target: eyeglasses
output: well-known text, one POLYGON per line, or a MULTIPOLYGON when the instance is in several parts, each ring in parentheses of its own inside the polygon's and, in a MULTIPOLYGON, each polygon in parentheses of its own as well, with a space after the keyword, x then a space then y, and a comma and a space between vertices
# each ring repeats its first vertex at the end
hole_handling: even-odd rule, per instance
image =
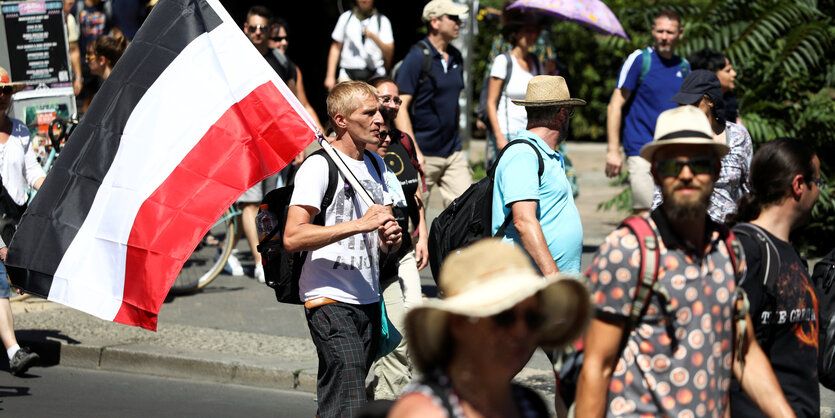
POLYGON ((710 173, 714 170, 716 162, 715 158, 711 157, 695 157, 685 161, 681 161, 676 159, 668 159, 657 161, 655 164, 657 170, 663 177, 677 177, 681 172, 684 166, 688 166, 694 175, 706 174, 710 173))
POLYGON ((85 55, 85 59, 88 60, 92 60, 96 58, 96 55, 93 53, 88 53, 85 55))
MULTIPOLYGON (((510 328, 517 322, 517 314, 515 310, 510 309, 490 317, 496 326, 503 328, 510 328)), ((527 310, 522 314, 522 318, 530 331, 537 331, 545 322, 545 317, 537 311, 531 310, 527 310)))
POLYGON ((1 91, 3 95, 10 95, 12 94, 14 90, 12 86, 2 86, 4 87, 0 88, 0 93, 1 91))
MULTIPOLYGON (((817 184, 818 188, 824 188, 826 185, 826 181, 824 178, 820 177, 816 178, 813 178, 812 181, 813 182, 816 184, 817 184)), ((5 87, 8 88, 10 87, 5 87)))
POLYGON ((570 106, 565 106, 564 109, 567 109, 567 112, 568 118, 572 118, 574 116, 575 112, 575 111, 574 107, 570 106))
POLYGON ((247 32, 256 33, 254 32, 260 31, 264 31, 269 27, 266 25, 247 25, 247 32))
POLYGON ((388 131, 380 131, 380 138, 381 140, 385 140, 388 137, 389 133, 388 131))
POLYGON ((382 104, 387 105, 392 102, 397 106, 401 105, 402 101, 399 97, 383 96, 381 96, 380 99, 382 104))
POLYGON ((288 38, 285 36, 278 36, 274 37, 271 37, 271 40, 275 42, 281 42, 286 40, 288 38))

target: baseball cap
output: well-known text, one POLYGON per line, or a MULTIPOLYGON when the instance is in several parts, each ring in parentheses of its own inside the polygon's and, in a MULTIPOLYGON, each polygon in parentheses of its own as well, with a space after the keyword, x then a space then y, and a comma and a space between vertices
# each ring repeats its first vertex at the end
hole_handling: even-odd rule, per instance
POLYGON ((454 3, 450 0, 432 0, 424 7, 422 16, 423 21, 427 22, 433 18, 438 18, 444 15, 449 15, 456 16, 464 14, 470 11, 468 7, 454 3))

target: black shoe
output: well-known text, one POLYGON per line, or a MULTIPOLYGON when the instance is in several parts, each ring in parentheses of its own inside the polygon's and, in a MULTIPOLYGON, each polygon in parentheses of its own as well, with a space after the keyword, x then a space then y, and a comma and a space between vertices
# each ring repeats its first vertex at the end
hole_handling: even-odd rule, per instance
POLYGON ((38 354, 30 351, 28 347, 23 347, 18 350, 10 361, 10 372, 16 376, 20 376, 26 373, 26 372, 39 358, 38 354))

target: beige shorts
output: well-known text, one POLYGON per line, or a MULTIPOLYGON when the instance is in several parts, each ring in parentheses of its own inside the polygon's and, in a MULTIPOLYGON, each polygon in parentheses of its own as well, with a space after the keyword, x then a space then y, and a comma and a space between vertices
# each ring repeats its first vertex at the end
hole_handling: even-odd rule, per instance
POLYGON ((642 157, 638 156, 629 156, 626 161, 626 165, 629 172, 629 181, 632 192, 633 204, 633 210, 643 210, 651 208, 653 195, 655 188, 655 184, 650 171, 651 166, 649 162, 642 157))

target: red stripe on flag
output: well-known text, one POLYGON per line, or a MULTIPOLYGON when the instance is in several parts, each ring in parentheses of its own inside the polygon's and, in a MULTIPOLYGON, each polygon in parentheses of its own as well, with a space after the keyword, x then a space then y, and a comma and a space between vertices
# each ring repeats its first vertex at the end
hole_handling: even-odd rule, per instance
POLYGON ((233 106, 214 124, 170 175, 140 207, 129 236, 126 261, 124 294, 121 307, 114 321, 156 331, 157 315, 171 286, 184 263, 203 236, 228 206, 245 191, 263 179, 283 168, 315 138, 310 128, 271 82, 266 82, 233 106))

